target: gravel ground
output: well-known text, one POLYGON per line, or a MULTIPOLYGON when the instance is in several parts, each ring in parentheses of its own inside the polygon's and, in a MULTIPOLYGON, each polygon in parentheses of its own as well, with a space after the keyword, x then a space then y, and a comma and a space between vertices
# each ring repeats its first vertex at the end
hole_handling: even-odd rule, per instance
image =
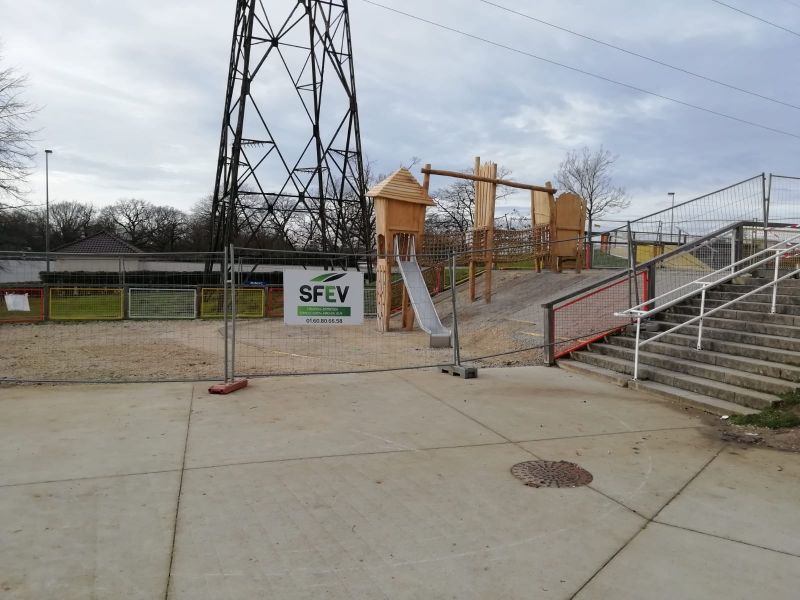
MULTIPOLYGON (((36 324, 2 325, 3 352, 0 356, 0 378, 23 380, 63 381, 124 381, 218 379, 222 376, 224 350, 222 321, 158 321, 48 322, 36 324)), ((417 328, 412 332, 394 331, 382 334, 376 331, 374 319, 360 326, 333 328, 287 327, 279 320, 239 320, 236 345, 238 374, 256 375, 355 371, 415 367, 452 362, 452 349, 429 349, 427 335, 417 328)), ((556 295, 606 276, 606 271, 586 272, 580 275, 505 271, 495 273, 493 302, 487 306, 482 300, 469 304, 465 285, 457 293, 462 358, 467 360, 494 354, 513 353, 476 361, 479 366, 536 365, 541 361, 541 350, 517 351, 542 345, 541 304, 556 295)), ((450 328, 452 321, 451 297, 443 293, 436 302, 443 323, 450 328)))

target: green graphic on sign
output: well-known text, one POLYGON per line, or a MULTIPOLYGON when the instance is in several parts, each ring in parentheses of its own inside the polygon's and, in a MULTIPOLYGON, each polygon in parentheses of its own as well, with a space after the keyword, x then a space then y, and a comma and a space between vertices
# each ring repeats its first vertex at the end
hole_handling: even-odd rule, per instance
POLYGON ((297 315, 303 317, 314 317, 318 316, 329 317, 351 317, 351 307, 335 307, 313 306, 301 306, 297 308, 297 315))

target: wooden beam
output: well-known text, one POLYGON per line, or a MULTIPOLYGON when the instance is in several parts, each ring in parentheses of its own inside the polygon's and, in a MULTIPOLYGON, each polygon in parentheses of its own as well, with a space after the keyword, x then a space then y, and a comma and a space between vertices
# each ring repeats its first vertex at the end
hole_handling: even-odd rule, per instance
POLYGON ((553 188, 524 184, 508 180, 472 175, 455 171, 440 170, 430 168, 426 165, 421 171, 425 176, 432 175, 450 177, 483 182, 492 183, 499 185, 521 189, 550 193, 554 193, 558 191, 553 188))

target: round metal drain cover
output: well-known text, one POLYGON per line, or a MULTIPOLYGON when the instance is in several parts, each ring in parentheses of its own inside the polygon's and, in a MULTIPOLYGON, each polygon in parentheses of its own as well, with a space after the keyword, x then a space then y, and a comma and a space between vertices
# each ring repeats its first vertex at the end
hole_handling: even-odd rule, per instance
POLYGON ((565 461, 556 461, 537 460, 518 463, 511 468, 511 473, 527 485, 533 487, 577 487, 590 484, 593 479, 593 475, 576 464, 565 461))

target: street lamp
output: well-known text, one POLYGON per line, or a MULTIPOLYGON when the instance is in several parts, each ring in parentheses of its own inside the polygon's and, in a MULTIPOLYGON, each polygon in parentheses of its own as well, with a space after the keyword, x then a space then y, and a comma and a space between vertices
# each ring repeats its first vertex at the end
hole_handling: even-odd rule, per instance
POLYGON ((667 195, 671 197, 671 209, 670 236, 670 240, 673 241, 674 239, 674 213, 675 193, 670 191, 667 195))
POLYGON ((49 156, 54 151, 47 149, 45 150, 46 166, 46 214, 45 237, 46 272, 50 273, 50 259, 49 255, 50 249, 50 224, 49 201, 49 156))

